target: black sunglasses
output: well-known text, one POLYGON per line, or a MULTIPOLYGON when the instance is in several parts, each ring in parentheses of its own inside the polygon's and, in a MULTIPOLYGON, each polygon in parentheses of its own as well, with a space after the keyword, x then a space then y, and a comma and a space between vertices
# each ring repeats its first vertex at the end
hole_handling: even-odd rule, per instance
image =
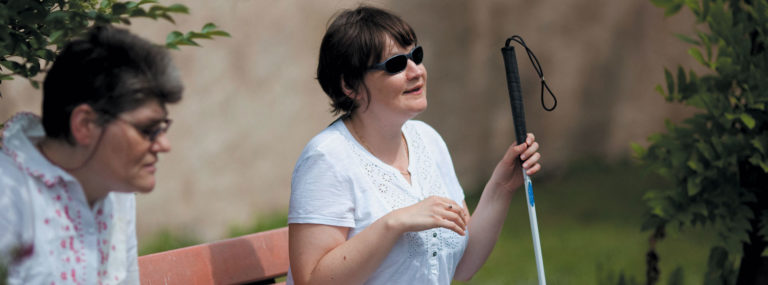
POLYGON ((424 54, 423 53, 423 48, 420 46, 416 46, 407 54, 403 54, 395 55, 380 63, 372 65, 369 69, 380 70, 384 70, 391 74, 396 74, 403 71, 407 66, 407 62, 409 58, 418 65, 422 63, 424 54))

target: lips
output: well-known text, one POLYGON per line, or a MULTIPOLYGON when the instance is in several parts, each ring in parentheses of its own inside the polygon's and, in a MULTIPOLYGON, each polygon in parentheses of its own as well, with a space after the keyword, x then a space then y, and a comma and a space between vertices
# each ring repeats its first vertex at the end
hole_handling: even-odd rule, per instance
POLYGON ((155 165, 157 161, 153 161, 153 162, 143 164, 143 168, 147 170, 151 173, 153 173, 157 170, 156 169, 155 165))
POLYGON ((144 170, 145 170, 151 174, 154 174, 156 171, 156 167, 153 165, 146 165, 144 166, 144 170))
POLYGON ((406 90, 404 93, 407 94, 419 94, 423 87, 423 84, 420 84, 411 89, 406 90))

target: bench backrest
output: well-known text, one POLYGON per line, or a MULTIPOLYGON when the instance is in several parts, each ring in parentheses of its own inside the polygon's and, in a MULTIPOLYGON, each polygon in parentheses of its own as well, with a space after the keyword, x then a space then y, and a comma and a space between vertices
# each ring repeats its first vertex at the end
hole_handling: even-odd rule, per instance
POLYGON ((282 228, 204 244, 151 254, 139 257, 140 280, 142 285, 167 284, 269 284, 274 283, 274 278, 286 275, 289 266, 288 251, 288 227, 282 228))

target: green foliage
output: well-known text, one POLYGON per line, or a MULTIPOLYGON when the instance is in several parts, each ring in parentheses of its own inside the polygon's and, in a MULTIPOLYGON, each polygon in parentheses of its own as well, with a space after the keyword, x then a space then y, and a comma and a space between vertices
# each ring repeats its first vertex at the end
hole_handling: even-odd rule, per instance
MULTIPOLYGON (((140 244, 139 255, 143 255, 175 249, 199 244, 204 242, 192 234, 182 233, 168 229, 163 229, 154 234, 145 241, 140 239, 140 244)), ((248 234, 284 227, 287 225, 287 214, 281 212, 264 215, 254 216, 252 222, 246 226, 239 226, 235 225, 230 227, 228 237, 236 237, 248 234)))
MULTIPOLYGON (((33 78, 48 67, 56 56, 58 51, 70 38, 82 34, 89 26, 108 24, 123 24, 130 25, 133 18, 161 19, 174 23, 173 14, 189 14, 189 9, 181 4, 161 5, 155 0, 126 1, 110 0, 0 0, 0 82, 12 79, 16 76, 27 78, 35 88, 39 88, 39 82, 33 78)), ((208 23, 198 32, 189 32, 185 34, 175 30, 169 34, 165 44, 168 48, 177 49, 181 45, 198 45, 194 39, 209 39, 215 36, 230 36, 227 32, 220 30, 212 23, 208 23)))
POLYGON ((174 232, 168 229, 164 229, 154 234, 147 242, 140 241, 139 256, 143 255, 175 249, 194 245, 202 243, 199 239, 189 234, 185 234, 174 232))
POLYGON ((728 256, 728 251, 722 247, 716 246, 711 249, 708 260, 707 266, 707 271, 705 275, 704 285, 731 285, 735 284, 737 273, 732 262, 729 261, 728 256))
POLYGON ((250 224, 246 226, 234 225, 231 226, 228 235, 230 237, 238 237, 244 235, 260 232, 283 227, 287 226, 287 213, 276 213, 270 214, 263 216, 254 216, 254 221, 250 224))
MULTIPOLYGON (((757 202, 756 187, 745 187, 742 180, 746 169, 756 169, 758 175, 768 174, 768 114, 765 107, 768 102, 768 25, 768 3, 764 0, 738 1, 712 0, 650 0, 653 4, 665 9, 665 16, 673 15, 685 6, 691 10, 699 23, 707 25, 705 31, 696 31, 695 36, 677 35, 681 40, 694 46, 687 51, 698 62, 709 70, 703 76, 679 66, 675 73, 665 68, 666 87, 657 84, 656 89, 668 102, 681 103, 702 111, 678 124, 666 122, 667 132, 651 135, 648 139, 651 145, 646 149, 636 144, 632 146, 638 159, 649 169, 671 180, 674 186, 648 191, 644 197, 649 207, 648 218, 642 228, 651 229, 669 224, 684 226, 706 225, 716 227, 725 238, 747 242, 750 226, 748 220, 755 217, 755 211, 749 207, 757 202)), ((762 215, 767 215, 766 205, 762 205, 762 215)), ((768 232, 763 222, 761 232, 768 232)))

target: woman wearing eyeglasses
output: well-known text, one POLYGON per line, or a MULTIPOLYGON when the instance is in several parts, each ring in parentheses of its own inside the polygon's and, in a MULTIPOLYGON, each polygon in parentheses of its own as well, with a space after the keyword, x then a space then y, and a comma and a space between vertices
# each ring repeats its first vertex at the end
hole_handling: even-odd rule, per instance
POLYGON ((310 141, 301 154, 293 174, 289 218, 290 267, 288 284, 448 284, 454 279, 467 280, 477 272, 489 255, 499 235, 513 194, 522 184, 522 167, 530 176, 540 170, 538 146, 531 134, 524 143, 510 147, 495 169, 471 218, 446 145, 438 133, 424 122, 410 120, 427 108, 427 70, 422 62, 424 54, 411 27, 398 17, 380 9, 367 6, 341 12, 328 27, 321 44, 317 77, 324 91, 331 99, 334 112, 342 116, 310 141))
POLYGON ((170 143, 165 135, 170 123, 165 105, 181 100, 183 88, 167 51, 121 29, 109 27, 96 27, 83 37, 68 43, 57 57, 44 82, 43 92, 42 119, 30 113, 21 113, 7 121, 2 132, 2 150, 0 156, 0 270, 7 270, 3 284, 123 284, 139 284, 135 224, 135 192, 148 193, 154 188, 156 167, 159 153, 170 151, 170 143))

